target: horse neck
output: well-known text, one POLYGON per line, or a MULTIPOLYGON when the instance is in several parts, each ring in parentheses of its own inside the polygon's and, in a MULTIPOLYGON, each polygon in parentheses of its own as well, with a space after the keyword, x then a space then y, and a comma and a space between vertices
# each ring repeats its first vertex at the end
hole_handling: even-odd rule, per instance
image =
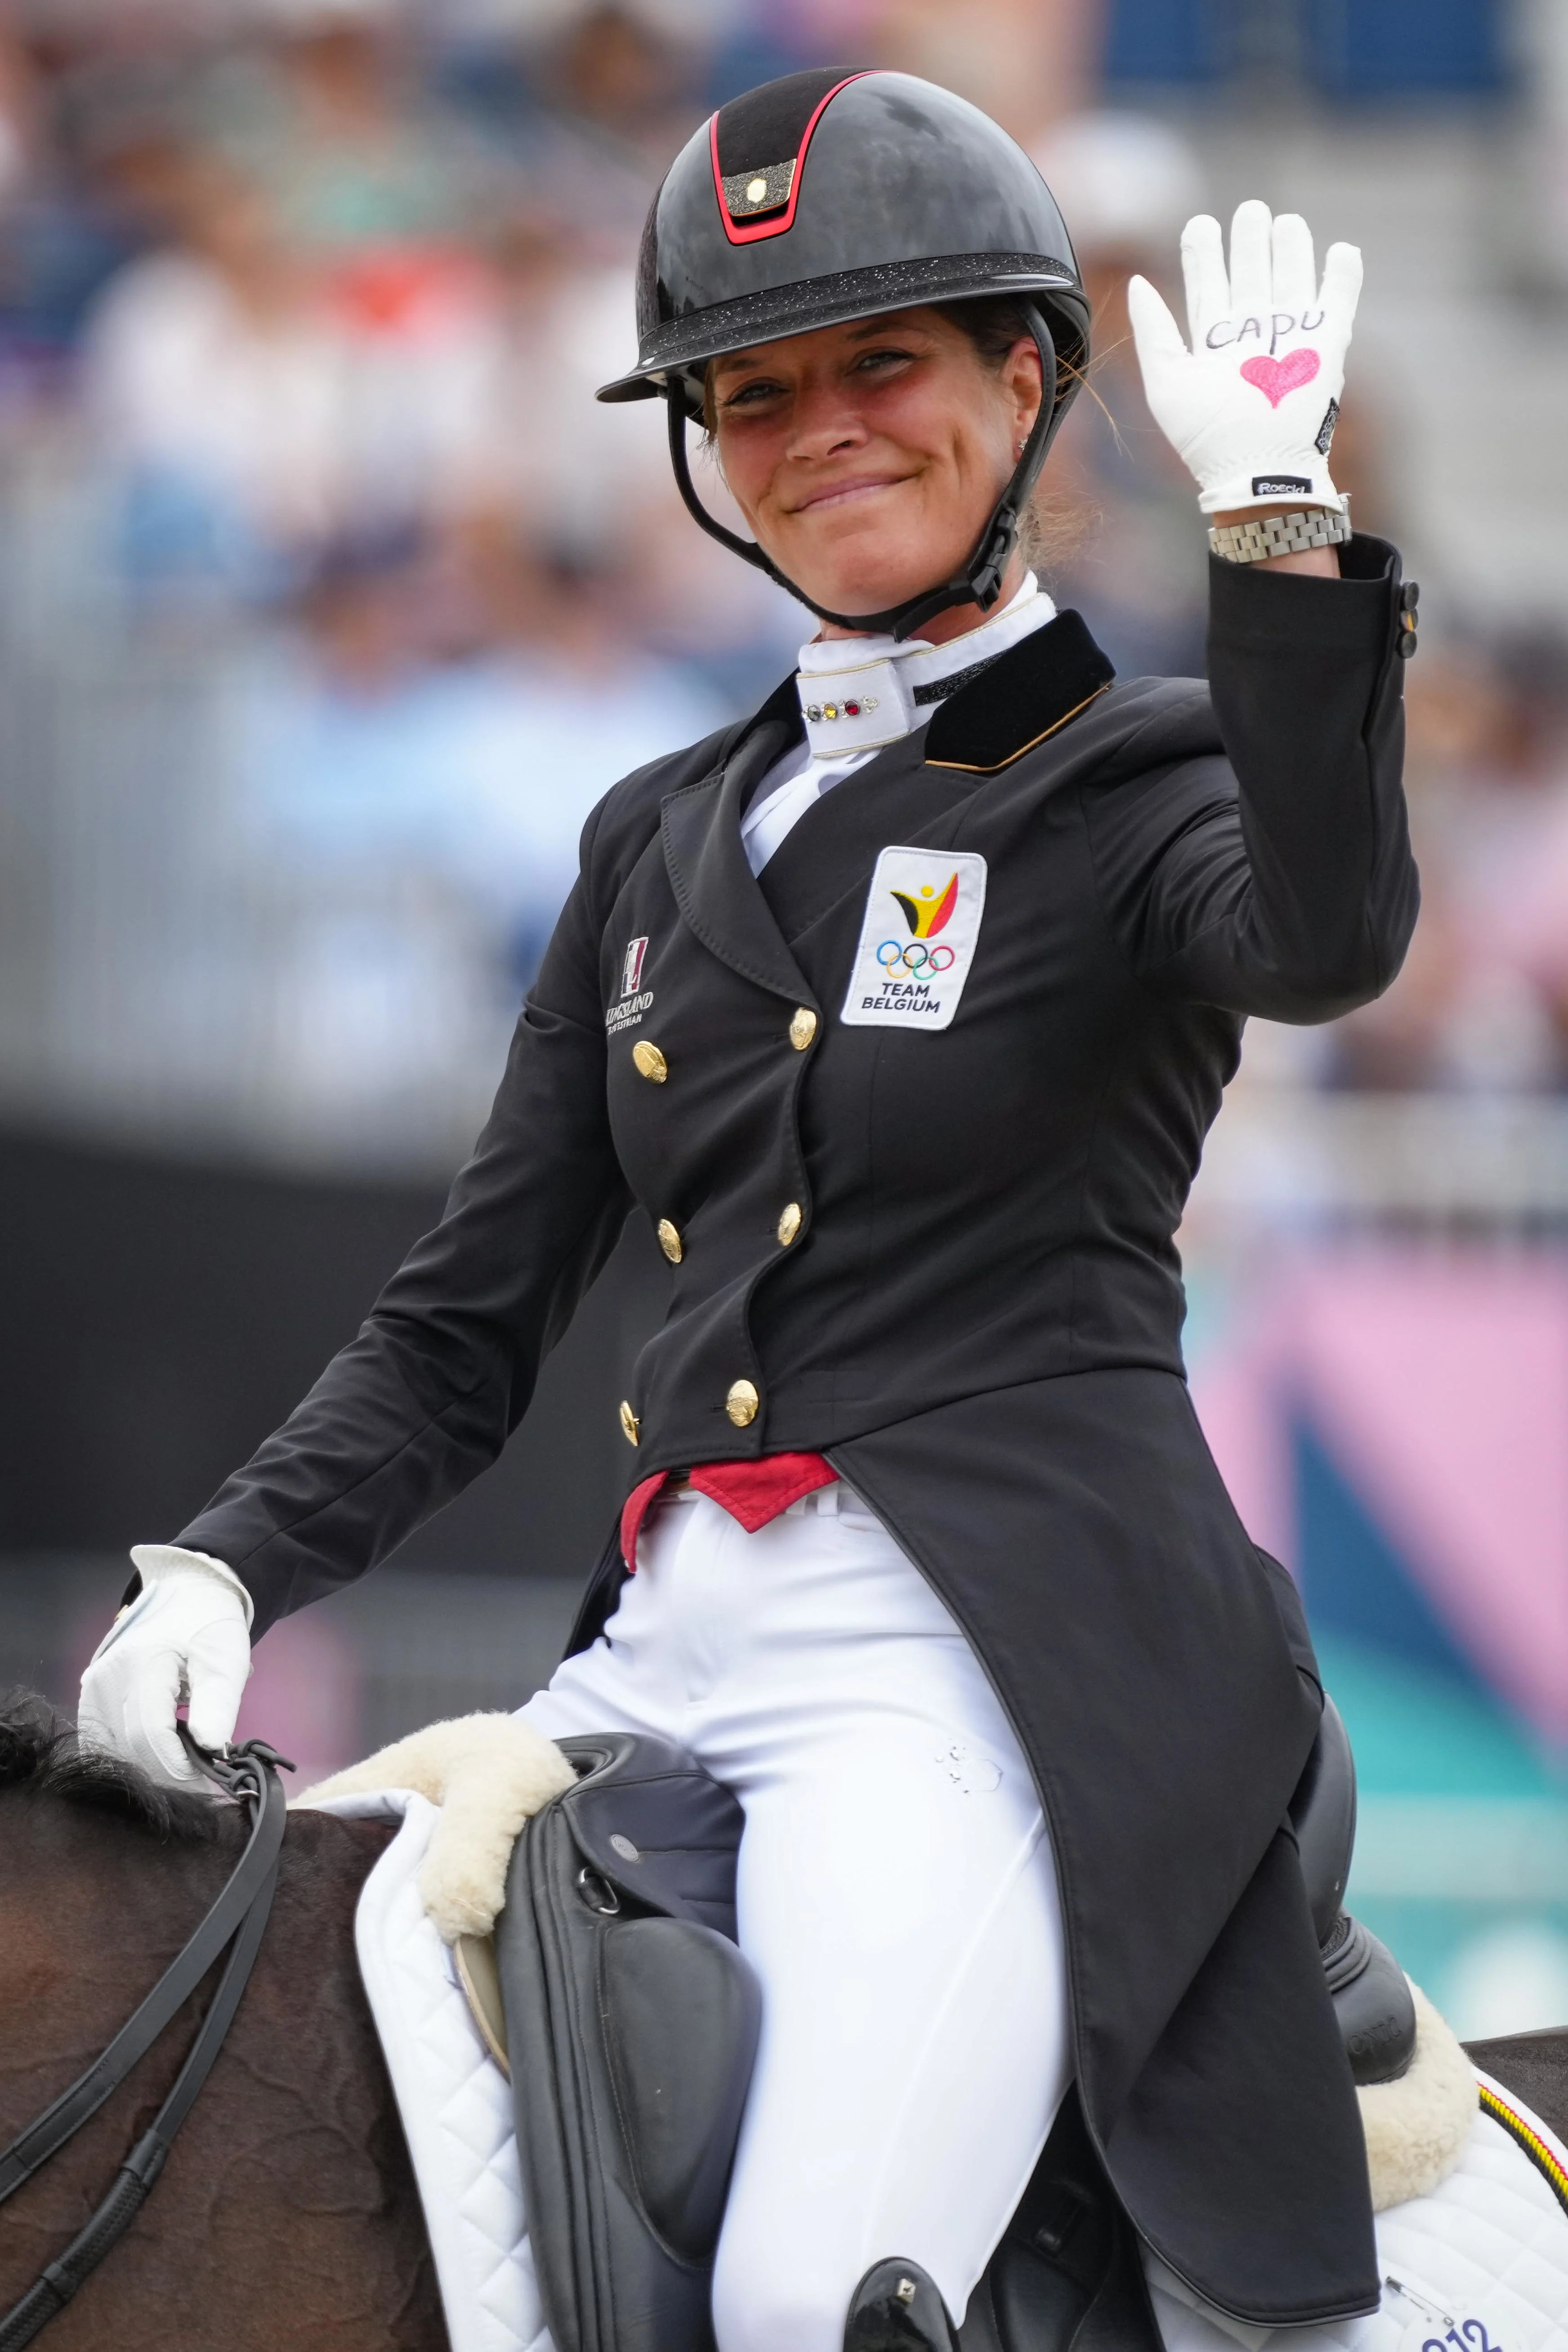
MULTIPOLYGON (((251 1979, 216 2067, 181 2132, 147 2211, 50 2329, 49 2352, 164 2352, 170 2340, 216 2341, 236 2352, 446 2352, 447 2340, 415 2184, 354 1958, 353 1916, 361 1884, 389 1833, 383 1826, 306 1812, 290 1817, 273 1911, 251 1979)), ((0 2144, 5 2143, 96 2057, 186 1940, 228 1873, 244 1835, 238 1816, 219 1844, 161 1841, 132 1824, 72 1803, 0 1793, 0 2144)), ((206 1985, 91 2123, 0 2211, 0 2310, 5 2309, 74 2233, 171 2084, 209 1996, 206 1985)))

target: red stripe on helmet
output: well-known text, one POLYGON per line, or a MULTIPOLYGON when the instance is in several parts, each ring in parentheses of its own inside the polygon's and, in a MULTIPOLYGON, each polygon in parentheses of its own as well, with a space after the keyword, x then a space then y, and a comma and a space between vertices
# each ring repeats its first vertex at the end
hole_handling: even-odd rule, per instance
POLYGON ((879 69, 871 68, 847 76, 825 95, 809 119, 797 151, 788 201, 780 215, 750 226, 736 227, 725 202, 718 150, 718 111, 710 118, 710 131, 711 163, 719 214, 727 237, 732 245, 743 245, 785 232, 793 224, 798 202, 807 150, 819 120, 828 105, 849 84, 879 69))

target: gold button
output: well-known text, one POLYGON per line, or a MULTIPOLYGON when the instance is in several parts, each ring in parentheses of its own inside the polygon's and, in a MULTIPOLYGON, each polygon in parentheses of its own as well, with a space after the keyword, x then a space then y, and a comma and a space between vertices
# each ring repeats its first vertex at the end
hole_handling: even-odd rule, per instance
POLYGON ((657 1228, 657 1235, 663 1253, 671 1264, 680 1264, 683 1255, 683 1244, 679 1231, 669 1219, 660 1219, 657 1228))
POLYGON ((726 1412, 732 1423, 739 1427, 745 1427, 754 1420, 760 1408, 759 1391, 750 1380, 742 1379, 734 1382, 729 1390, 726 1400, 726 1412))
POLYGON ((622 1432, 628 1443, 635 1447, 640 1443, 640 1428, 638 1419, 628 1401, 623 1400, 619 1407, 619 1416, 622 1432))
POLYGON ((818 1027, 818 1016, 813 1010, 803 1007, 797 1009, 791 1021, 788 1033, 791 1044, 798 1051, 804 1051, 813 1043, 818 1027))
POLYGON ((777 1236, 780 1243, 786 1246, 792 1243, 799 1232, 803 1220, 803 1213, 798 1203, 792 1202, 786 1205, 778 1221, 777 1236))
POLYGON ((753 205, 760 205, 769 191, 766 177, 759 175, 753 178, 749 182, 745 191, 746 201, 753 205))
POLYGON ((634 1045, 632 1055, 635 1066, 642 1076, 653 1082, 662 1084, 668 1078, 668 1064, 665 1056, 659 1048, 649 1041, 644 1040, 634 1045))

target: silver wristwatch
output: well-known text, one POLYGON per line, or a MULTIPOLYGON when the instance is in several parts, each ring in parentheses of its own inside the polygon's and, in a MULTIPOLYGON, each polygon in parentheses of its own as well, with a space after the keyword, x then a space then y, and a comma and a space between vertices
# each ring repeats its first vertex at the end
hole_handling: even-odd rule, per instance
POLYGON ((1208 539, 1212 553, 1233 563, 1250 563, 1270 558, 1346 542, 1353 536, 1348 514, 1320 509, 1248 520, 1239 523, 1209 529, 1208 539))

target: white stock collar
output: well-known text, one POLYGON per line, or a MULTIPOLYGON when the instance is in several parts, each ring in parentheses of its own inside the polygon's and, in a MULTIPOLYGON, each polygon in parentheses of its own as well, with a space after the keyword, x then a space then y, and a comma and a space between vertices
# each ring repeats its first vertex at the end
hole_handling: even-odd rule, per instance
POLYGON ((938 646, 918 637, 900 643, 880 634, 810 642, 801 648, 796 683, 812 759, 837 761, 897 740, 930 718, 932 708, 968 676, 1055 617, 1056 606, 1030 572, 1006 605, 973 629, 938 646))

